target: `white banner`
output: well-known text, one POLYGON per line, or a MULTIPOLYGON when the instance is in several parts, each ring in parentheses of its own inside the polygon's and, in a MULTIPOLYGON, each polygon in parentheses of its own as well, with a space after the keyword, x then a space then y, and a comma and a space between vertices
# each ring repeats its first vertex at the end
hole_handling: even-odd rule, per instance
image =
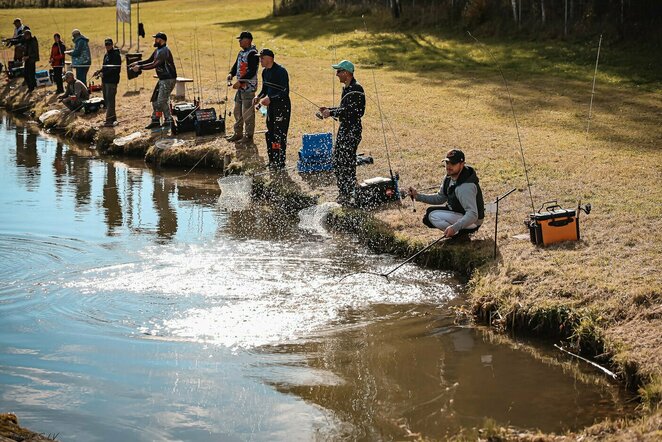
POLYGON ((118 22, 131 23, 131 0, 116 0, 116 16, 118 22))

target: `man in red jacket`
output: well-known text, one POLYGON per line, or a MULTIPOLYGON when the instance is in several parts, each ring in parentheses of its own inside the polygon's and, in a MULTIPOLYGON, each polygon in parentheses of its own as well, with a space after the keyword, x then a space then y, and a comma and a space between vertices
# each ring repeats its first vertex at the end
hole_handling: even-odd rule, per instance
POLYGON ((64 93, 63 81, 62 79, 66 46, 62 43, 60 34, 56 33, 54 35, 54 42, 51 49, 50 62, 53 69, 53 78, 57 86, 56 93, 64 93))

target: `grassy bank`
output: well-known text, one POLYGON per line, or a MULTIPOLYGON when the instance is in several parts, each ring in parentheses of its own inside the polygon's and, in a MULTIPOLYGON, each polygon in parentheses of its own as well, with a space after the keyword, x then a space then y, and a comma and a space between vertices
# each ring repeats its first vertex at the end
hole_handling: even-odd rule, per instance
MULTIPOLYGON (((616 370, 625 380, 642 389, 643 404, 654 417, 642 425, 648 435, 660 430, 659 406, 662 389, 662 186, 662 157, 660 51, 616 46, 605 36, 597 79, 590 133, 586 128, 597 41, 579 43, 533 42, 481 39, 500 63, 509 82, 531 180, 534 208, 551 199, 571 208, 579 201, 593 203, 593 214, 582 218, 582 241, 537 248, 513 236, 527 233, 522 221, 532 211, 508 98, 500 75, 488 53, 466 36, 401 30, 396 32, 381 18, 367 17, 371 33, 365 33, 360 17, 328 17, 313 15, 270 18, 271 2, 265 0, 229 1, 165 1, 141 5, 141 17, 149 35, 159 30, 167 32, 181 75, 192 76, 193 46, 198 44, 202 61, 202 98, 222 111, 225 88, 222 79, 227 71, 228 55, 237 51, 235 36, 243 29, 252 30, 258 47, 270 47, 290 72, 293 106, 288 164, 295 164, 301 134, 334 130, 331 122, 314 119, 315 104, 331 104, 341 91, 329 66, 332 61, 347 58, 357 63, 357 76, 369 96, 361 151, 374 156, 375 165, 359 168, 359 179, 389 174, 373 79, 374 72, 382 108, 388 118, 387 133, 393 169, 401 173, 401 186, 429 187, 438 184, 442 176, 441 157, 450 146, 464 149, 469 163, 477 168, 487 201, 515 187, 519 190, 501 204, 498 261, 473 264, 469 294, 476 317, 508 331, 562 338, 575 349, 616 370)), ((67 36, 74 26, 91 38, 95 63, 100 63, 103 37, 114 34, 113 7, 93 10, 18 10, 0 12, 0 23, 10 23, 16 14, 31 26, 40 40, 43 61, 50 36, 55 30, 67 36)), ((127 84, 123 77, 119 93, 119 124, 112 136, 129 135, 147 123, 153 79, 145 75, 127 84)), ((391 237, 403 240, 402 253, 438 237, 438 233, 422 226, 419 212, 391 207, 373 213, 391 237)), ((260 167, 267 155, 258 135, 254 148, 236 147, 216 138, 208 143, 230 153, 234 161, 260 167)), ((303 190, 326 200, 335 197, 332 181, 305 182, 293 176, 303 190)), ((489 214, 484 227, 476 234, 476 244, 489 244, 494 228, 494 216, 489 214)), ((633 422, 610 425, 616 435, 631 430, 633 422)), ((97 125, 103 116, 85 117, 97 125)), ((264 123, 258 116, 258 130, 264 123)))

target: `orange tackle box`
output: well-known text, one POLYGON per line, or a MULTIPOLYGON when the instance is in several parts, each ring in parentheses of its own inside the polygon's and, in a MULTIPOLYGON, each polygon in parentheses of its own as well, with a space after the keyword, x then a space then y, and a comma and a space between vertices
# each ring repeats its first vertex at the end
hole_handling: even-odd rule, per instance
POLYGON ((578 214, 575 209, 564 209, 554 201, 549 201, 544 203, 540 209, 535 213, 530 214, 529 217, 525 223, 529 229, 531 243, 541 246, 545 246, 564 241, 579 241, 580 237, 580 232, 578 214))

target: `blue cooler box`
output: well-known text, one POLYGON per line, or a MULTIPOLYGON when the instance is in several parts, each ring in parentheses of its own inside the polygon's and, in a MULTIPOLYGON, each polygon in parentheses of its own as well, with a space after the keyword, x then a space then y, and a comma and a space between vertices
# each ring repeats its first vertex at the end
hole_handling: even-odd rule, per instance
POLYGON ((36 71, 35 74, 36 82, 37 86, 49 86, 53 84, 48 70, 39 70, 41 71, 36 71))
POLYGON ((332 133, 319 133, 317 134, 304 134, 302 137, 302 146, 299 152, 299 160, 297 164, 297 171, 305 173, 325 171, 329 171, 333 169, 332 158, 332 133))

